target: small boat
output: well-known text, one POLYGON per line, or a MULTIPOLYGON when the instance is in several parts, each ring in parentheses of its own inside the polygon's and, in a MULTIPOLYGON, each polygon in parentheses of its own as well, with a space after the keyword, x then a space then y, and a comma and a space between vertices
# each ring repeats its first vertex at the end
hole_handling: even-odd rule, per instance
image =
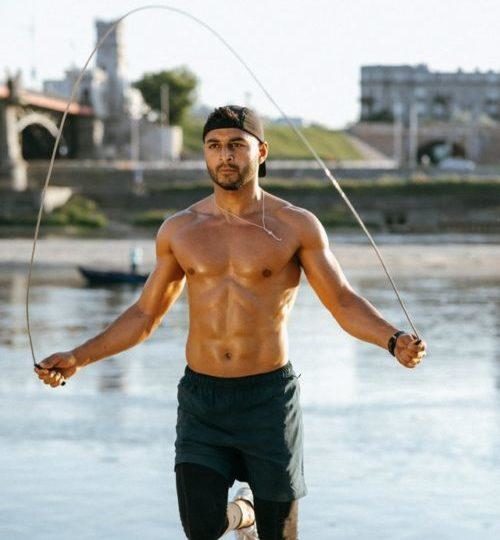
POLYGON ((81 266, 77 266, 78 270, 85 279, 92 285, 121 284, 143 284, 147 279, 149 274, 144 274, 137 272, 113 270, 105 270, 81 266))

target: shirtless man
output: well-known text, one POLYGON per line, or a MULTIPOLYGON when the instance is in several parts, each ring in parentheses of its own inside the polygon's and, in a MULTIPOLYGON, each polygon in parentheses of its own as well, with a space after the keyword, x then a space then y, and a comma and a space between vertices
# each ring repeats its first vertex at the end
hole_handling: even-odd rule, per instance
POLYGON ((298 380, 288 359, 286 323, 297 293, 302 269, 319 298, 343 329, 354 337, 390 350, 402 366, 413 369, 425 355, 425 343, 386 322, 374 307, 351 288, 329 247, 327 236, 318 219, 311 213, 263 191, 257 179, 264 174, 268 149, 261 122, 255 112, 243 107, 229 106, 216 109, 208 118, 203 133, 205 161, 214 186, 213 194, 166 220, 158 231, 156 242, 157 262, 138 300, 100 334, 72 350, 51 355, 35 369, 41 380, 54 388, 92 362, 117 354, 143 341, 153 333, 187 282, 189 306, 189 333, 186 346, 187 368, 178 386, 178 412, 175 467, 179 508, 184 531, 190 540, 215 540, 229 530, 236 530, 240 538, 258 538, 262 540, 297 539, 297 500, 306 494, 302 457, 302 427, 298 380), (227 506, 228 489, 236 479, 247 481, 251 489, 245 489, 227 506))

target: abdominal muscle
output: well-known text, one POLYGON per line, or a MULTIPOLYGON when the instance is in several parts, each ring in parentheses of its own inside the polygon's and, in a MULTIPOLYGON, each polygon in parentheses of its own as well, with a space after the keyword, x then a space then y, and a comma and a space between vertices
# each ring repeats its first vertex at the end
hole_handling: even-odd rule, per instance
POLYGON ((240 284, 229 277, 209 284, 206 280, 188 285, 189 298, 190 328, 186 348, 186 355, 189 367, 197 372, 220 377, 237 377, 269 372, 277 369, 288 362, 288 349, 286 323, 288 313, 292 306, 296 295, 297 287, 283 288, 282 284, 269 283, 257 290, 246 284, 240 284))

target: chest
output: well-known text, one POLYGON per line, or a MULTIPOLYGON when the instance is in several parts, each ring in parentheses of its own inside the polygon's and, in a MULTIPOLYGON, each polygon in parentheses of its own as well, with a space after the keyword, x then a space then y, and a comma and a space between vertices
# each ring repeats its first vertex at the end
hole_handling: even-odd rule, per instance
POLYGON ((173 248, 176 258, 188 277, 215 277, 230 276, 250 279, 269 278, 278 274, 290 266, 298 267, 295 260, 296 244, 292 238, 280 236, 281 242, 274 238, 261 229, 250 225, 228 224, 218 224, 194 228, 190 228, 183 231, 176 237, 173 243, 173 248))

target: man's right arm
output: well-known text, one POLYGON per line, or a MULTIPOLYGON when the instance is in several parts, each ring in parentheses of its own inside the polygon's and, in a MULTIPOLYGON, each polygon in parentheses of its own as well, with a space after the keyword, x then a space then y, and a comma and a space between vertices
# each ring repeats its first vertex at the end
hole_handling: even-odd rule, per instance
POLYGON ((148 338, 159 325, 165 314, 181 293, 185 282, 184 272, 177 261, 171 248, 170 242, 172 234, 176 227, 176 218, 172 218, 163 224, 158 232, 156 240, 156 265, 145 284, 141 294, 137 301, 124 312, 101 333, 69 352, 53 354, 39 364, 45 369, 35 369, 41 379, 52 386, 57 386, 57 380, 64 377, 72 376, 78 369, 91 363, 116 354, 132 347, 148 338), (53 375, 49 376, 48 370, 59 372, 61 376, 53 375))
POLYGON ((145 340, 156 330, 165 314, 181 293, 184 283, 184 273, 177 261, 170 247, 170 236, 172 227, 169 222, 165 222, 158 233, 156 243, 156 265, 145 284, 139 299, 123 313, 101 333, 72 351, 78 362, 79 366, 84 366, 96 361, 119 353, 145 340))

